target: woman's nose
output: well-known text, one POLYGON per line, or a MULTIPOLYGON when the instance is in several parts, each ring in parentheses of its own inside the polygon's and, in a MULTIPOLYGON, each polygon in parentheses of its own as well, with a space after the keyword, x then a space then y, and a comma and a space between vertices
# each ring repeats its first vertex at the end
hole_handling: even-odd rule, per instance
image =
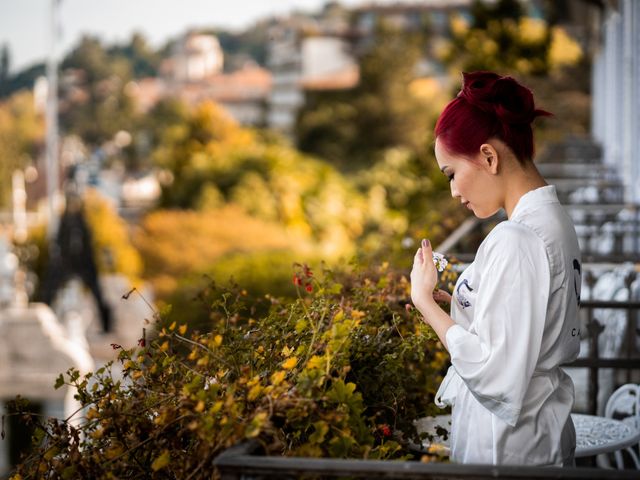
POLYGON ((453 198, 457 198, 461 196, 460 195, 457 191, 453 182, 453 180, 450 184, 451 194, 453 198))

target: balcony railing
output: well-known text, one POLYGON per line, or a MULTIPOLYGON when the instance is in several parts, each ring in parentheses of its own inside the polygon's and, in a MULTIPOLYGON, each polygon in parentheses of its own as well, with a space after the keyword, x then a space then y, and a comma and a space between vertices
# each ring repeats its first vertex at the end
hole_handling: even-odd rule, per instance
POLYGON ((598 393, 600 389, 598 373, 600 369, 615 369, 623 371, 623 383, 637 383, 640 379, 640 356, 638 350, 638 336, 639 332, 637 320, 637 316, 640 309, 640 301, 611 301, 590 300, 581 302, 581 311, 584 316, 583 325, 586 330, 586 337, 588 344, 588 355, 564 366, 571 367, 584 368, 588 369, 587 402, 587 413, 596 415, 598 411, 598 393), (605 330, 604 322, 597 317, 607 310, 621 311, 625 312, 625 324, 622 330, 623 337, 620 348, 615 357, 602 358, 599 345, 599 339, 605 330))
POLYGON ((575 468, 475 465, 463 465, 448 463, 423 463, 416 461, 355 460, 341 459, 326 459, 256 455, 257 443, 245 443, 228 449, 216 458, 214 464, 220 474, 222 480, 260 480, 275 479, 279 480, 303 478, 323 479, 340 478, 360 479, 364 478, 453 480, 462 479, 488 480, 497 478, 519 480, 534 479, 638 479, 638 471, 614 470, 581 467, 575 468))

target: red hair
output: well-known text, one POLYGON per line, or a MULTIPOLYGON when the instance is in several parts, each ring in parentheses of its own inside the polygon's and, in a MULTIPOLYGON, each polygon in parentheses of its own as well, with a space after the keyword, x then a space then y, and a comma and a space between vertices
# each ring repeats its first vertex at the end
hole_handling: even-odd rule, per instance
POLYGON ((533 136, 531 124, 537 116, 550 116, 549 112, 535 108, 532 92, 510 76, 501 76, 492 72, 479 71, 471 73, 463 73, 463 87, 456 97, 445 107, 436 124, 435 135, 450 153, 471 157, 478 153, 480 146, 492 137, 500 139, 510 148, 521 163, 532 160, 534 151, 533 136))

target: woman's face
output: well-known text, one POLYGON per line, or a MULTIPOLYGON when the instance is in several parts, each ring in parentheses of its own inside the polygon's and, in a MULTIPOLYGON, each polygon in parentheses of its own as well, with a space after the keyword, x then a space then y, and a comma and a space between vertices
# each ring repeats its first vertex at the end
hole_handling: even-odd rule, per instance
POLYGON ((495 175, 492 175, 490 168, 481 152, 475 157, 471 159, 447 152, 442 144, 436 138, 435 147, 435 154, 437 162, 441 170, 449 179, 452 197, 459 199, 462 204, 473 211, 474 215, 479 218, 487 218, 495 214, 502 206, 499 200, 500 189, 496 183, 495 175))

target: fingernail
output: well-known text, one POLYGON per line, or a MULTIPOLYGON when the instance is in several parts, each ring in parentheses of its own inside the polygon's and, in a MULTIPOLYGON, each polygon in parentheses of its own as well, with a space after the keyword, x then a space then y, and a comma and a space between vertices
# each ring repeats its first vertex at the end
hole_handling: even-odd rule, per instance
POLYGON ((425 240, 424 243, 425 241, 425 246, 430 246, 430 244, 429 240, 425 240))
POLYGON ((427 244, 425 239, 422 239, 422 246, 426 246, 427 244))

